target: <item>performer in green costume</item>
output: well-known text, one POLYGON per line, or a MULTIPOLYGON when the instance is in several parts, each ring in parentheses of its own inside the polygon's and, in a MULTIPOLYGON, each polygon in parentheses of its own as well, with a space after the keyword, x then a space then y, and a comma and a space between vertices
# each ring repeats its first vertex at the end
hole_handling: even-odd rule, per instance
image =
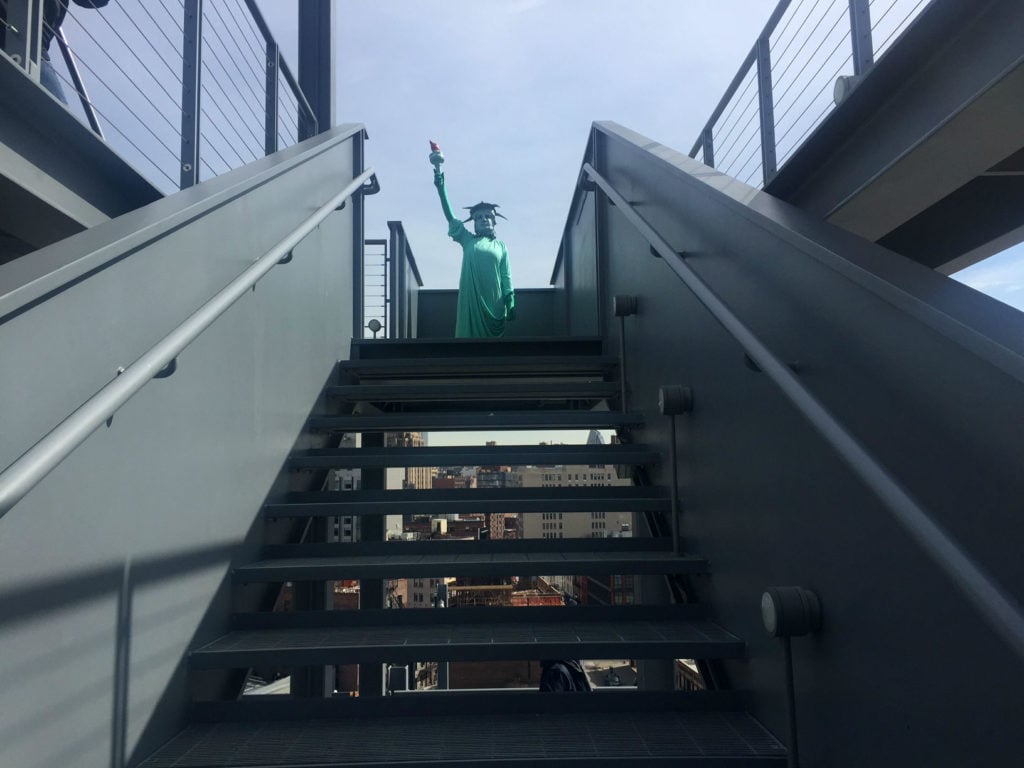
POLYGON ((434 166, 434 183, 439 195, 444 214, 449 224, 449 236, 463 247, 463 254, 458 297, 455 336, 459 338, 498 337, 505 335, 506 321, 515 320, 515 298, 510 276, 508 253, 505 244, 494 236, 496 217, 506 218, 496 211, 497 205, 484 202, 468 207, 474 226, 475 234, 469 232, 462 221, 453 214, 447 195, 444 175, 439 168, 445 159, 437 145, 431 141, 430 161, 434 166))

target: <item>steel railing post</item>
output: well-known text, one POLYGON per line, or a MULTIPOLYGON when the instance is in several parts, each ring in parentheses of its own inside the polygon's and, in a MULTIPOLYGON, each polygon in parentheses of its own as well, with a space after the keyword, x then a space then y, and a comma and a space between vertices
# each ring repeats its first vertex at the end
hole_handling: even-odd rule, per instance
POLYGON ((4 4, 6 8, 6 31, 4 37, 4 52, 17 64, 22 67, 35 82, 39 83, 41 63, 43 0, 8 0, 4 4))
POLYGON ((869 0, 849 0, 850 24, 850 29, 854 75, 858 76, 868 71, 873 65, 873 48, 869 0))
POLYGON ((202 8, 203 0, 185 0, 184 4, 181 139, 180 170, 180 188, 185 189, 199 182, 200 138, 200 100, 201 78, 202 24, 202 8))
POLYGON ((766 185, 777 169, 774 110, 770 53, 770 42, 768 36, 764 35, 758 39, 756 46, 757 79, 763 180, 766 185))
POLYGON ((265 112, 265 155, 274 154, 278 149, 278 113, 280 54, 278 43, 267 39, 266 44, 265 112))
POLYGON ((704 164, 710 167, 715 167, 714 152, 713 131, 712 127, 708 126, 703 129, 701 141, 703 152, 703 158, 704 164))

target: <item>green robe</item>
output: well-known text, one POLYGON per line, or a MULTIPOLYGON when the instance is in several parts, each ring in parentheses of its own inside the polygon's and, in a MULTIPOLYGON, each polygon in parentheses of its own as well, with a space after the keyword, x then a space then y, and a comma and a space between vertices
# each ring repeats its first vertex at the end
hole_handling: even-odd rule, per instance
POLYGON ((478 236, 468 231, 462 222, 456 219, 449 224, 449 235, 463 247, 463 255, 458 297, 455 336, 461 338, 500 337, 505 333, 506 297, 514 296, 511 282, 507 249, 503 242, 491 236, 478 236))

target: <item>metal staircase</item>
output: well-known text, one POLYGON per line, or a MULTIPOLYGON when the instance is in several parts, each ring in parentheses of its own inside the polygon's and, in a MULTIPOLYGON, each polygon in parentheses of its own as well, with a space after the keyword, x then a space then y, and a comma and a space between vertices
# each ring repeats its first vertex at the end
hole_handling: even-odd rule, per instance
MULTIPOLYGON (((142 763, 145 768, 255 766, 456 765, 584 764, 589 765, 783 765, 787 759, 783 746, 744 709, 738 692, 605 689, 583 694, 515 690, 385 692, 375 676, 388 663, 621 658, 710 660, 743 657, 744 642, 710 621, 707 606, 691 603, 564 607, 480 607, 437 610, 383 610, 380 585, 383 578, 468 577, 616 573, 675 579, 708 572, 708 563, 699 556, 675 553, 667 536, 634 538, 308 542, 266 546, 260 559, 233 570, 235 584, 362 580, 362 609, 236 613, 229 633, 195 648, 187 661, 192 671, 261 668, 314 668, 338 664, 361 664, 361 696, 263 695, 192 703, 191 725, 142 763)), ((646 465, 660 460, 657 450, 628 443, 630 426, 642 423, 642 415, 616 413, 616 359, 605 355, 600 339, 357 341, 326 394, 334 414, 311 417, 312 430, 364 434, 364 447, 295 450, 287 469, 362 468, 366 474, 390 466, 569 464, 646 465), (539 430, 566 428, 615 428, 623 438, 621 444, 382 448, 381 431, 474 430, 484 442, 495 429, 539 430)), ((524 514, 634 511, 654 524, 640 529, 664 530, 671 503, 668 488, 635 486, 609 487, 322 491, 290 493, 263 508, 267 519, 361 516, 364 531, 383 531, 383 515, 486 511, 524 514)))

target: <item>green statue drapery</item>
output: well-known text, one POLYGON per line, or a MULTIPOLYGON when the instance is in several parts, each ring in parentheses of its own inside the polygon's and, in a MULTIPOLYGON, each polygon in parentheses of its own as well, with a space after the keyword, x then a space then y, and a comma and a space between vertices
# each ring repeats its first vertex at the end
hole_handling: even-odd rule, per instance
POLYGON ((457 338, 499 337, 504 335, 507 322, 515 319, 515 297, 510 275, 508 252, 504 242, 495 236, 494 229, 497 217, 496 204, 482 202, 470 207, 470 218, 474 223, 474 233, 469 232, 462 221, 452 211, 447 194, 444 175, 439 168, 444 159, 437 145, 432 142, 430 159, 434 167, 434 182, 438 192, 444 214, 449 224, 449 236, 462 246, 463 254, 460 277, 455 334, 457 338))

